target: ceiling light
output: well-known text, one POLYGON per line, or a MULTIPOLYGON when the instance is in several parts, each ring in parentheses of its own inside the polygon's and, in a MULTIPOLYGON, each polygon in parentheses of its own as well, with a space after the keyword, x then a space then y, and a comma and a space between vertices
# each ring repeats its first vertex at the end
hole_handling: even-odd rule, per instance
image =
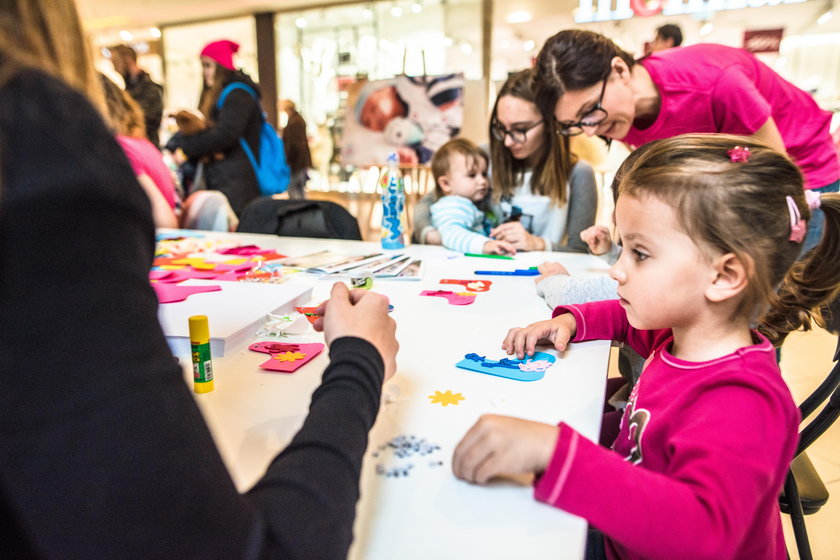
POLYGON ((713 25, 711 22, 707 22, 703 24, 704 25, 700 28, 699 33, 702 37, 703 36, 710 34, 713 29, 713 25))
POLYGON ((306 27, 308 22, 305 18, 301 17, 300 17, 295 20, 295 24, 297 28, 302 29, 306 27))
POLYGON ((129 42, 133 40, 133 34, 126 30, 121 30, 119 33, 120 38, 125 42, 129 42))
POLYGON ((828 10, 820 16, 817 20, 817 25, 822 25, 828 22, 832 19, 833 15, 833 14, 832 10, 828 10))
POLYGON ((393 6, 390 11, 391 15, 394 17, 401 17, 403 13, 403 11, 401 7, 397 6, 393 6))
POLYGON ((422 12, 423 8, 421 4, 414 2, 416 3, 412 3, 410 7, 410 11, 415 14, 418 14, 422 12))
POLYGON ((535 45, 535 41, 531 40, 526 40, 523 44, 523 50, 527 52, 528 52, 534 49, 535 45))

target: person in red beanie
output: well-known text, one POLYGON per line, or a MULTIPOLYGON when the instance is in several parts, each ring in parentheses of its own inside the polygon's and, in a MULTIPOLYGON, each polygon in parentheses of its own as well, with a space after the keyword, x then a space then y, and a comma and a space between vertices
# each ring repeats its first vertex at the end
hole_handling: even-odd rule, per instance
POLYGON ((200 55, 203 72, 203 86, 199 108, 207 120, 208 127, 193 134, 178 133, 167 143, 166 148, 174 153, 179 147, 189 160, 196 160, 205 156, 211 156, 204 165, 204 178, 208 189, 217 190, 226 195, 235 213, 239 216, 248 203, 260 196, 256 175, 239 141, 243 137, 255 155, 259 158, 259 139, 262 109, 257 100, 247 90, 235 89, 228 94, 221 107, 217 107, 221 92, 231 83, 242 82, 260 96, 259 86, 244 72, 236 68, 233 56, 239 49, 239 44, 230 40, 219 40, 207 44, 201 51, 200 55))

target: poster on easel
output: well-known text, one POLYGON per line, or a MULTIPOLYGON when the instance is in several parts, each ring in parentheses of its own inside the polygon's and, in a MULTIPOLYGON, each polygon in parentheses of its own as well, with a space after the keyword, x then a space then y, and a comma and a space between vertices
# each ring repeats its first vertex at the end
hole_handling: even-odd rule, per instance
POLYGON ((463 124, 463 104, 464 82, 463 74, 448 74, 436 76, 427 75, 414 77, 402 75, 387 80, 361 81, 348 88, 348 104, 341 150, 342 164, 362 167, 385 164, 388 153, 397 151, 401 165, 424 164, 429 162, 435 150, 459 133, 463 124))

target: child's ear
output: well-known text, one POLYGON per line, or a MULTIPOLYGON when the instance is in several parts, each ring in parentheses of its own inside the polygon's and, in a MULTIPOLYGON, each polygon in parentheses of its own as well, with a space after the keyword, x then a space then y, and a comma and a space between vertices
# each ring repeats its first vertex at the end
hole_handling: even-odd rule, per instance
POLYGON ((438 185, 440 186, 441 190, 445 195, 449 195, 451 192, 448 177, 443 175, 438 178, 438 185))
POLYGON ((715 276, 706 288, 706 298, 712 302, 723 302, 739 295, 747 286, 754 265, 747 256, 747 263, 733 253, 727 253, 716 258, 713 264, 715 276))

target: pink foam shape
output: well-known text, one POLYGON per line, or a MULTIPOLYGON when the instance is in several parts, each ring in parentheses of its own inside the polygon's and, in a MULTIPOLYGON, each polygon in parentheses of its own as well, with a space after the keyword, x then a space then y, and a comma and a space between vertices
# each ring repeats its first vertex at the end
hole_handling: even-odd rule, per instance
POLYGON ((199 286, 185 286, 164 282, 153 282, 151 284, 157 295, 160 304, 184 301, 188 297, 193 294, 217 291, 221 291, 221 286, 217 285, 199 286))
POLYGON ((248 245, 244 246, 230 248, 218 251, 217 252, 221 254, 227 254, 243 256, 249 256, 258 254, 262 254, 269 251, 262 249, 256 245, 248 245))
POLYGON ((213 271, 184 268, 183 269, 156 271, 150 271, 149 276, 150 280, 155 280, 166 283, 178 283, 191 278, 202 279, 214 279, 219 275, 213 271))
POLYGON ((221 263, 217 264, 214 269, 217 272, 242 272, 247 271, 253 268, 256 263, 248 261, 243 263, 234 265, 221 263))
POLYGON ((292 373, 318 355, 324 349, 324 344, 318 343, 289 343, 267 342, 257 342, 249 346, 249 349, 253 351, 271 354, 271 358, 262 364, 260 364, 260 368, 270 371, 288 373, 292 373), (274 358, 275 353, 299 352, 305 355, 304 358, 290 362, 286 361, 281 361, 274 358))
POLYGON ((421 296, 443 297, 448 300, 451 305, 465 305, 472 304, 476 298, 475 294, 467 295, 458 294, 452 291, 440 290, 425 290, 420 293, 421 296))

